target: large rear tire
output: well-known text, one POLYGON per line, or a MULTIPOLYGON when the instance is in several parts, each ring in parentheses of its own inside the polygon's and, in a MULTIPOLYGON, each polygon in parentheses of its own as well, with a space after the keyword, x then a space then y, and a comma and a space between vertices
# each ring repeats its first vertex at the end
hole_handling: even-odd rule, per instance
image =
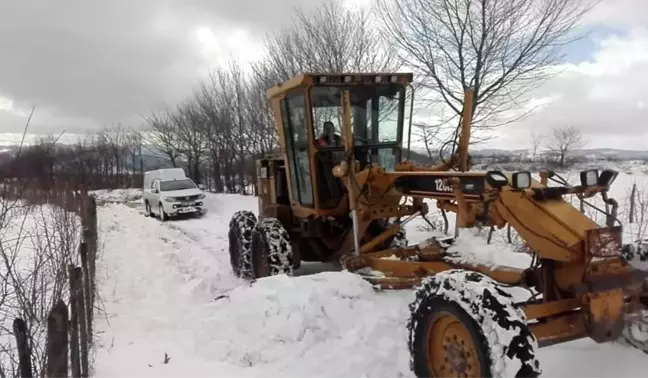
POLYGON ((280 221, 274 218, 264 218, 257 223, 252 233, 252 245, 251 249, 252 259, 252 267, 254 279, 282 274, 293 275, 293 257, 289 234, 280 221))
POLYGON ((229 241, 229 251, 232 270, 235 276, 247 279, 253 279, 251 257, 252 232, 257 222, 256 215, 250 211, 243 210, 235 212, 230 220, 228 237, 229 241))
POLYGON ((426 279, 416 293, 416 299, 410 306, 411 315, 408 325, 409 334, 410 366, 417 377, 437 377, 454 376, 477 377, 537 377, 541 374, 536 356, 538 346, 535 338, 528 328, 524 312, 516 306, 511 295, 501 289, 495 281, 479 273, 460 270, 449 270, 426 279))

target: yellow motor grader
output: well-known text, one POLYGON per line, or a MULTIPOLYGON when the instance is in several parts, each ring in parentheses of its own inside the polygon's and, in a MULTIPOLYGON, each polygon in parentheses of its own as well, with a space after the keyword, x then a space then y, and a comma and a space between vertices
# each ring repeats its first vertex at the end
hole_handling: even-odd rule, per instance
MULTIPOLYGON (((466 89, 463 114, 454 155, 436 167, 420 167, 402 157, 404 126, 408 111, 410 135, 414 95, 411 73, 345 74, 302 74, 268 90, 267 94, 273 108, 281 152, 257 159, 259 218, 251 211, 237 211, 230 221, 229 248, 234 274, 250 280, 278 274, 290 274, 304 261, 340 262, 345 269, 356 272, 380 288, 399 289, 416 288, 408 326, 412 371, 419 377, 481 377, 500 376, 535 377, 541 373, 536 348, 587 337, 601 344, 621 337, 647 304, 646 276, 622 258, 622 227, 611 222, 603 228, 562 198, 568 194, 586 198, 601 195, 608 203, 607 192, 618 173, 612 170, 589 170, 581 173, 579 186, 548 186, 555 173, 544 170, 536 181, 529 172, 470 171, 469 141, 473 106, 473 90, 466 89), (425 200, 434 199, 440 212, 455 212, 457 230, 474 227, 502 228, 509 225, 520 235, 533 259, 527 270, 462 262, 448 254, 454 238, 431 238, 414 246, 407 243, 403 226, 418 216, 426 219, 429 209, 425 200), (510 288, 524 288, 533 294, 521 301, 512 295, 510 288)), ((648 350, 639 340, 635 346, 648 350)))

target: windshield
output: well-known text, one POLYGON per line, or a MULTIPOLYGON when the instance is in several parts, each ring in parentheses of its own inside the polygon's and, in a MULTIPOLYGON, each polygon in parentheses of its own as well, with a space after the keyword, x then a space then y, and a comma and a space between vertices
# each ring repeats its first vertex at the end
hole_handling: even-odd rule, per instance
POLYGON ((394 144, 399 142, 402 129, 405 95, 405 90, 402 85, 389 83, 380 85, 326 86, 315 86, 311 88, 311 99, 314 133, 318 147, 343 147, 343 118, 341 89, 349 89, 351 97, 351 119, 354 137, 356 144, 394 144))
POLYGON ((197 187, 193 181, 189 179, 182 179, 178 180, 160 181, 160 191, 170 191, 188 189, 192 189, 197 187))

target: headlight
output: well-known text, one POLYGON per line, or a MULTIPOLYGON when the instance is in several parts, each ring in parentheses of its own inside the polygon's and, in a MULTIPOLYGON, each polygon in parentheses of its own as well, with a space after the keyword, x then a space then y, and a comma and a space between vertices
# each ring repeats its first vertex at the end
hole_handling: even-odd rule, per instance
POLYGON ((175 198, 173 197, 164 197, 164 200, 167 202, 174 202, 175 200, 175 198))
POLYGON ((600 185, 607 186, 611 186, 613 182, 614 182, 618 175, 618 172, 614 170, 608 169, 604 169, 600 174, 598 178, 598 184, 600 185))
POLYGON ((203 193, 201 193, 198 197, 198 199, 203 199, 207 196, 203 193))
POLYGON ((486 175, 486 180, 489 185, 493 188, 496 189, 500 189, 504 186, 508 185, 508 180, 507 178, 502 172, 498 171, 489 171, 486 175))
POLYGON ((526 189, 530 187, 531 185, 531 173, 529 172, 517 172, 512 175, 512 186, 516 189, 526 189))
POLYGON ((598 170, 596 169, 590 169, 592 170, 581 171, 580 176, 581 186, 586 187, 597 185, 598 181, 598 170))

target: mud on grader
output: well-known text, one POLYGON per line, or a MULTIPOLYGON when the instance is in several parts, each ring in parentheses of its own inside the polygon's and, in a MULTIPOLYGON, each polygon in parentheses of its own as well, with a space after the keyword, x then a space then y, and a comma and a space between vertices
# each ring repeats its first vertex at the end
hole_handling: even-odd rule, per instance
POLYGON ((469 141, 473 107, 473 90, 466 89, 462 120, 450 158, 435 167, 418 167, 412 162, 401 158, 405 118, 409 110, 409 134, 411 129, 414 92, 411 74, 303 74, 268 90, 280 144, 280 152, 257 159, 259 219, 250 211, 237 211, 230 221, 229 248, 233 273, 249 280, 279 274, 291 275, 302 261, 338 262, 349 271, 356 272, 380 289, 415 289, 415 301, 410 304, 409 335, 410 366, 417 377, 492 377, 503 376, 535 377, 541 374, 536 348, 588 337, 601 344, 625 336, 636 347, 648 352, 648 343, 635 333, 648 334, 643 315, 648 302, 646 273, 633 267, 622 257, 622 227, 614 224, 615 202, 606 195, 617 174, 611 170, 590 170, 580 173, 580 185, 548 186, 558 175, 549 171, 540 172, 539 182, 528 172, 470 171, 469 141), (520 235, 534 260, 527 270, 460 263, 447 252, 455 238, 432 238, 416 245, 408 245, 403 226, 418 216, 426 220, 429 209, 424 199, 433 199, 442 213, 455 212, 457 230, 474 227, 511 227, 520 235), (609 224, 603 228, 562 198, 570 193, 584 199, 599 195, 604 197, 609 224), (523 302, 516 301, 508 289, 517 287, 527 289, 532 295, 523 302))

